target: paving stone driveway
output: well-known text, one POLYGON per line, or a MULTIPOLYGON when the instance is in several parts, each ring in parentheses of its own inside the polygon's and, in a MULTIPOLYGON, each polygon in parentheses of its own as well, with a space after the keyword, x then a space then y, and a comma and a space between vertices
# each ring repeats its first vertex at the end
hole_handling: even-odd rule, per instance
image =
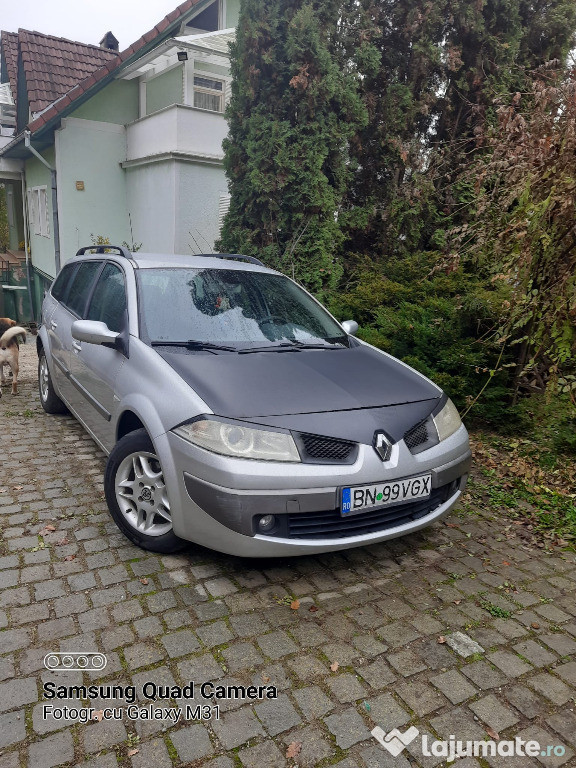
MULTIPOLYGON (((532 738, 545 745, 566 747, 563 756, 466 758, 455 763, 460 766, 576 766, 576 564, 574 554, 547 556, 516 538, 503 535, 503 524, 486 513, 458 515, 419 534, 393 542, 326 556, 262 561, 236 559, 194 547, 181 556, 155 556, 131 546, 110 520, 101 494, 104 456, 71 417, 46 417, 37 400, 34 344, 22 348, 21 395, 13 398, 5 388, 0 411, 0 768, 88 765, 92 768, 164 768, 170 766, 273 768, 290 765, 365 768, 446 765, 445 757, 423 756, 419 736, 395 758, 369 734, 374 727, 405 730, 412 725, 431 737, 446 739, 532 738), (42 684, 74 685, 102 683, 142 686, 147 680, 164 685, 184 685, 190 680, 233 684, 277 685, 279 697, 252 702, 220 701, 220 719, 202 722, 107 720, 71 724, 43 717, 42 684), (104 673, 48 672, 42 665, 48 651, 98 651, 108 656, 104 673), (464 658, 440 639, 461 630, 480 644, 485 651, 464 658), (290 608, 292 598, 299 598, 299 609, 290 608)), ((99 699, 91 704, 98 710, 111 703, 99 699)), ((59 706, 79 704, 72 700, 51 702, 59 706)))

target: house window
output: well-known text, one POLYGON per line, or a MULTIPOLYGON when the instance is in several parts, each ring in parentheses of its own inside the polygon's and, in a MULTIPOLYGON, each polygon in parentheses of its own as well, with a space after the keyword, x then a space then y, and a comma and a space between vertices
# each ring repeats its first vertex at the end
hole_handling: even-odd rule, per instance
POLYGON ((28 190, 27 194, 28 198, 28 205, 31 233, 49 238, 50 232, 48 214, 47 187, 43 186, 40 187, 34 187, 28 190))
POLYGON ((194 86, 194 106, 200 108, 216 112, 224 112, 224 80, 216 79, 207 76, 195 74, 193 78, 194 86))

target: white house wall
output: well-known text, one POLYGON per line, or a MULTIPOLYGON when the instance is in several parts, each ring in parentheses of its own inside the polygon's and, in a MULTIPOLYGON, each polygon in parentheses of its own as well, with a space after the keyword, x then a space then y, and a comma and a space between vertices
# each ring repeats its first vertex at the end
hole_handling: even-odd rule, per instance
POLYGON ((189 254, 214 251, 214 242, 219 236, 218 210, 221 196, 227 194, 226 180, 221 166, 170 159, 126 168, 129 208, 131 212, 135 242, 141 244, 144 252, 189 254))
POLYGON ((68 118, 62 121, 62 128, 55 132, 58 181, 58 198, 61 240, 61 259, 62 265, 74 255, 78 247, 92 244, 92 238, 100 235, 107 238, 115 245, 130 239, 125 173, 119 164, 126 158, 126 141, 125 128, 121 125, 74 118, 68 118), (77 182, 83 185, 83 189, 77 189, 77 182))
POLYGON ((205 253, 214 251, 214 242, 219 236, 218 215, 220 196, 227 194, 227 182, 222 167, 197 163, 179 161, 176 165, 177 179, 177 197, 176 240, 175 247, 177 253, 205 253))
POLYGON ((176 174, 174 161, 164 161, 127 168, 126 173, 129 209, 131 213, 134 241, 142 246, 142 251, 156 253, 175 253, 176 174))

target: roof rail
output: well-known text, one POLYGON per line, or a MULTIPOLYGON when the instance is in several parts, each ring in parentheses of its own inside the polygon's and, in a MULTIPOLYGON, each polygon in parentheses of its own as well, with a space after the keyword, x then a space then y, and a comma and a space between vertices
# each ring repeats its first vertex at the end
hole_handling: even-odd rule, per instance
POLYGON ((132 255, 128 249, 123 246, 119 246, 104 244, 106 245, 95 245, 82 247, 77 251, 76 256, 80 256, 85 254, 90 251, 91 251, 97 254, 104 254, 113 251, 128 259, 132 259, 132 255))
POLYGON ((265 267, 265 265, 258 259, 254 257, 240 254, 205 254, 206 256, 210 256, 222 259, 235 260, 242 260, 249 263, 255 264, 259 266, 265 267))

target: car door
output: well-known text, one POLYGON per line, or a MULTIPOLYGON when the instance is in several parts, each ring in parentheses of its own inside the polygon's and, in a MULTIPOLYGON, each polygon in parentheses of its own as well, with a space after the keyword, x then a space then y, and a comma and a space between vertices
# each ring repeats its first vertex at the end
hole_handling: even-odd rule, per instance
MULTIPOLYGON (((126 358, 123 352, 110 348, 73 339, 70 367, 70 373, 75 391, 73 395, 75 408, 80 412, 81 418, 97 439, 109 450, 114 444, 115 437, 110 418, 114 408, 114 385, 119 372, 126 358)), ((125 278, 123 270, 116 264, 108 261, 99 276, 84 314, 85 319, 104 322, 111 331, 120 333, 127 327, 127 307, 125 278)))
POLYGON ((67 311, 63 305, 68 293, 71 280, 78 267, 78 262, 64 266, 58 275, 50 290, 45 297, 42 308, 42 322, 46 329, 49 347, 48 352, 50 359, 50 369, 58 391, 65 397, 69 381, 67 376, 68 370, 68 363, 67 356, 59 335, 66 322, 67 311))
POLYGON ((71 333, 72 323, 83 316, 88 300, 97 277, 103 265, 102 260, 92 260, 80 263, 71 278, 63 299, 52 314, 49 324, 49 332, 55 371, 57 375, 57 385, 61 394, 70 406, 74 409, 75 401, 75 393, 71 373, 71 362, 73 339, 71 333))

